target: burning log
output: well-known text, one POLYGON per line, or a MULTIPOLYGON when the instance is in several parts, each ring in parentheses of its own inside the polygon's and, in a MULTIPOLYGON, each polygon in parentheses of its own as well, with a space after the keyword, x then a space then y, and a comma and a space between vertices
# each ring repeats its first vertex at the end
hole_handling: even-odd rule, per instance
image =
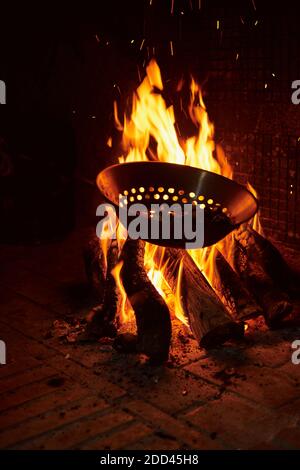
MULTIPOLYGON (((280 252, 269 239, 265 238, 252 228, 247 227, 246 236, 248 245, 255 245, 256 250, 263 261, 265 270, 275 283, 280 286, 284 291, 288 292, 291 296, 299 297, 299 280, 280 252)), ((243 225, 240 230, 242 232, 245 230, 243 225)))
POLYGON ((235 319, 242 320, 250 319, 262 314, 262 309, 258 305, 248 290, 239 276, 226 260, 220 251, 216 250, 215 264, 219 275, 219 281, 214 286, 215 288, 230 310, 235 319))
POLYGON ((120 273, 123 285, 135 314, 137 326, 138 342, 137 347, 139 351, 147 355, 153 363, 160 363, 168 359, 169 350, 171 338, 171 322, 168 308, 165 302, 151 282, 148 277, 144 265, 144 259, 145 243, 140 240, 132 240, 128 239, 125 244, 121 256, 121 260, 123 263, 120 273))
POLYGON ((157 266, 164 266, 164 276, 173 292, 175 294, 177 290, 178 282, 180 282, 180 299, 182 311, 195 337, 199 342, 200 346, 207 348, 212 348, 220 345, 229 340, 243 338, 244 328, 243 323, 236 323, 232 321, 225 307, 220 300, 192 259, 186 251, 172 248, 165 249, 157 249, 154 258, 157 266))
POLYGON ((99 305, 91 310, 87 318, 87 326, 85 332, 77 339, 83 342, 96 340, 104 336, 108 336, 112 337, 116 335, 117 330, 116 317, 118 307, 119 297, 115 280, 111 272, 118 260, 118 246, 116 240, 112 240, 110 247, 109 247, 106 259, 100 244, 99 239, 95 237, 89 244, 88 248, 84 251, 84 257, 87 275, 89 281, 99 301, 99 305))
POLYGON ((106 266, 105 257, 100 244, 98 237, 94 236, 89 242, 87 246, 83 252, 83 256, 86 274, 89 284, 91 287, 96 298, 101 300, 101 303, 104 296, 104 291, 106 276, 106 266))
POLYGON ((243 225, 235 233, 234 258, 234 266, 249 290, 263 310, 264 316, 266 321, 270 326, 274 326, 290 313, 293 307, 291 303, 289 295, 283 290, 284 282, 280 273, 280 269, 284 266, 284 262, 280 254, 271 243, 266 240, 248 225, 243 225))

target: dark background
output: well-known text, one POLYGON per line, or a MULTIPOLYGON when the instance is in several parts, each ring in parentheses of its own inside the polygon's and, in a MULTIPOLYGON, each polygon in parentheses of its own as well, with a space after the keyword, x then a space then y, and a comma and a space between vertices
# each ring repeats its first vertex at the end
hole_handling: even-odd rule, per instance
MULTIPOLYGON (((107 138, 113 134, 118 142, 113 123, 113 101, 117 100, 122 110, 128 105, 128 99, 144 74, 145 65, 154 54, 162 70, 163 78, 167 86, 165 97, 168 103, 172 102, 174 89, 178 80, 192 74, 203 84, 209 115, 216 128, 216 140, 222 143, 235 169, 236 179, 244 184, 248 179, 260 195, 263 225, 267 232, 279 241, 298 248, 300 244, 299 191, 300 178, 299 107, 291 104, 291 82, 300 78, 300 44, 299 9, 296 2, 287 1, 277 3, 260 0, 221 1, 207 0, 174 0, 172 9, 172 0, 100 1, 69 6, 51 4, 19 5, 1 13, 0 49, 0 79, 7 83, 7 104, 0 107, 0 133, 1 139, 0 192, 1 240, 37 242, 59 238, 74 226, 76 213, 92 217, 100 197, 94 184, 97 173, 115 159, 116 147, 111 152, 106 145, 107 138)), ((178 120, 182 125, 184 120, 179 114, 178 120)))

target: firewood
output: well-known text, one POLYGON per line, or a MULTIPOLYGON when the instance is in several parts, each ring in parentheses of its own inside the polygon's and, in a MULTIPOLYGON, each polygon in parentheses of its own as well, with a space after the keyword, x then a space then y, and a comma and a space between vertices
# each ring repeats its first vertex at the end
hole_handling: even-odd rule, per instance
POLYGON ((235 232, 234 257, 234 266, 249 290, 262 308, 265 319, 269 326, 274 326, 285 317, 290 314, 293 308, 289 295, 284 289, 284 283, 281 276, 279 276, 277 263, 283 267, 283 262, 279 253, 270 243, 266 241, 248 225, 243 225, 240 229, 235 232))
POLYGON ((158 248, 155 253, 154 258, 155 262, 158 267, 164 266, 164 276, 173 292, 175 294, 177 290, 179 274, 180 276, 180 299, 182 312, 200 346, 208 349, 218 346, 229 340, 242 338, 244 333, 244 327, 243 323, 235 323, 230 317, 225 307, 202 273, 198 268, 188 253, 183 250, 171 248, 162 249, 158 248))
POLYGON ((295 290, 299 293, 298 278, 297 280, 295 274, 275 245, 271 242, 270 238, 266 238, 260 234, 247 224, 243 224, 235 233, 235 238, 240 242, 242 246, 248 246, 248 250, 251 251, 251 247, 255 246, 256 256, 260 258, 260 261, 263 265, 266 272, 276 284, 278 284, 285 290, 292 292, 295 290))
POLYGON ((220 251, 216 250, 215 264, 219 276, 215 276, 217 280, 214 287, 225 304, 229 308, 232 315, 235 319, 244 320, 250 319, 262 314, 262 310, 252 296, 239 276, 226 260, 220 251))
POLYGON ((106 266, 104 254, 101 248, 100 242, 99 238, 95 235, 89 242, 87 246, 84 248, 83 255, 84 262, 87 279, 95 297, 100 301, 101 303, 104 297, 104 291, 106 276, 106 266))
POLYGON ((143 353, 149 357, 153 363, 161 363, 168 359, 169 350, 171 338, 171 322, 168 307, 163 299, 149 279, 144 266, 144 259, 145 243, 140 240, 132 240, 128 239, 124 245, 120 258, 123 263, 120 273, 123 285, 136 317, 138 341, 137 347, 139 351, 143 353))
POLYGON ((119 301, 119 293, 113 276, 111 272, 118 260, 118 246, 116 240, 112 240, 107 253, 107 261, 105 261, 104 255, 98 238, 91 240, 88 249, 84 254, 87 276, 97 296, 99 304, 88 313, 86 331, 77 339, 82 342, 98 340, 101 337, 105 336, 114 337, 117 332, 117 313, 119 301))

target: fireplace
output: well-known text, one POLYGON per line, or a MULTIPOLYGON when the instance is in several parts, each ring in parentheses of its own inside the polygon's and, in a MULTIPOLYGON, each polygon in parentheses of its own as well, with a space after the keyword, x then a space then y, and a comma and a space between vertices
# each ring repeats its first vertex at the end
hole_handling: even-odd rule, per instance
MULTIPOLYGON (((91 244, 96 253, 86 253, 87 271, 92 282, 100 271, 102 278, 99 305, 89 317, 86 330, 78 339, 85 341, 99 339, 110 331, 115 336, 119 326, 132 320, 134 312, 138 335, 117 335, 115 342, 117 348, 146 354, 153 363, 162 363, 167 360, 171 341, 171 317, 178 317, 203 348, 209 349, 220 346, 228 341, 241 341, 248 321, 263 315, 268 326, 272 328, 283 326, 286 319, 296 321, 298 316, 296 275, 263 231, 258 210, 257 192, 246 179, 246 186, 234 183, 234 169, 220 144, 215 144, 213 124, 209 120, 201 89, 193 77, 186 85, 182 80, 177 86, 174 104, 168 107, 164 98, 167 93, 157 61, 151 60, 146 69, 146 74, 133 96, 130 112, 121 119, 115 102, 114 106, 115 124, 123 137, 117 147, 109 137, 108 144, 118 155, 119 164, 108 167, 98 175, 97 184, 107 202, 98 207, 97 214, 102 216, 97 228, 98 241, 91 244), (197 235, 194 241, 185 239, 185 223, 190 217, 190 226, 194 225, 193 236, 201 231, 200 244, 197 235), (189 100, 184 111, 184 87, 189 87, 189 100), (188 137, 184 136, 183 125, 191 129, 188 137), (180 119, 181 115, 185 115, 184 125, 180 119), (119 215, 115 213, 114 207, 119 208, 119 215)), ((250 156, 258 144, 246 136, 244 140, 250 156)), ((233 132, 231 161, 234 156, 236 136, 233 132)), ((248 158, 244 166, 235 161, 235 167, 241 170, 249 165, 248 158)), ((242 156, 241 144, 236 142, 242 156)), ((276 191, 268 187, 270 195, 276 191)), ((264 149, 269 159, 271 153, 264 149)), ((271 184, 271 177, 266 181, 271 184)))

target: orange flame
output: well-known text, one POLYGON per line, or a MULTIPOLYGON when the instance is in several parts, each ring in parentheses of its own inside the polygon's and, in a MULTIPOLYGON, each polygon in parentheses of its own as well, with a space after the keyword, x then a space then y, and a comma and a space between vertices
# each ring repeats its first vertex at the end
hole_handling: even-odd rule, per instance
MULTIPOLYGON (((260 222, 259 215, 259 210, 254 216, 252 220, 250 221, 250 225, 251 225, 253 229, 263 236, 263 230, 260 222)), ((248 181, 247 186, 249 191, 257 198, 257 193, 256 191, 250 183, 248 181)))
MULTIPOLYGON (((122 139, 122 147, 125 153, 119 157, 119 162, 148 161, 147 153, 149 149, 150 137, 155 140, 157 147, 155 155, 151 154, 151 158, 166 162, 188 165, 217 173, 231 179, 233 178, 233 171, 221 146, 214 143, 214 127, 209 118, 203 99, 200 87, 193 78, 190 87, 190 99, 188 110, 190 118, 198 130, 194 136, 179 141, 175 127, 175 118, 173 106, 167 107, 161 93, 163 86, 160 70, 155 60, 151 60, 146 69, 146 76, 134 94, 131 113, 130 117, 124 116, 123 126, 118 116, 117 106, 114 102, 114 113, 117 128, 123 132, 122 139)), ((145 265, 150 279, 178 318, 186 324, 186 320, 182 311, 180 289, 181 284, 182 264, 180 266, 177 284, 176 295, 173 295, 164 277, 164 266, 158 266, 154 261, 156 246, 146 243, 145 265)), ((211 284, 213 288, 218 285, 218 275, 215 263, 215 258, 218 249, 231 265, 232 263, 233 235, 231 234, 212 247, 189 251, 190 255, 211 284)), ((126 295, 119 277, 120 268, 115 268, 114 272, 124 298, 122 306, 122 318, 126 319, 126 295)), ((253 227, 260 228, 258 217, 253 222, 253 227)), ((177 88, 178 93, 182 88, 183 82, 177 88)), ((251 191, 255 193, 251 186, 251 191)))
POLYGON ((128 301, 127 297, 121 278, 120 273, 123 265, 123 261, 121 261, 112 269, 111 273, 113 276, 116 282, 116 284, 121 295, 121 303, 120 307, 118 311, 118 316, 121 322, 121 323, 125 323, 133 319, 133 311, 128 301))

